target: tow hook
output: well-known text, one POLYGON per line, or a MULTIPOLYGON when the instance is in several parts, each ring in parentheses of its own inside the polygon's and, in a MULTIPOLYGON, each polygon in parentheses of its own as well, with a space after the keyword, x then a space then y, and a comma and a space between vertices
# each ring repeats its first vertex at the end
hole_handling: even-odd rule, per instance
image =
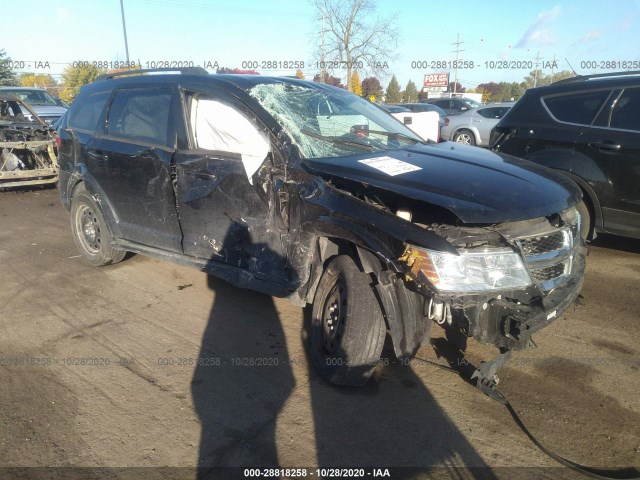
POLYGON ((498 392, 496 388, 499 382, 499 379, 496 373, 510 358, 512 353, 512 349, 500 349, 499 355, 493 360, 486 362, 483 361, 475 371, 471 377, 471 379, 477 379, 476 386, 485 394, 501 403, 504 403, 504 397, 498 392))

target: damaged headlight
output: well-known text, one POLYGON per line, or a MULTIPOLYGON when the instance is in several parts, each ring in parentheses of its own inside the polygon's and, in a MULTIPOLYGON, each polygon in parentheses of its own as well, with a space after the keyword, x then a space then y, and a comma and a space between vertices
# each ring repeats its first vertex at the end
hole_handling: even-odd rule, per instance
POLYGON ((524 265, 520 255, 509 249, 494 249, 483 251, 460 251, 458 255, 415 247, 411 247, 404 256, 414 275, 421 274, 441 292, 472 292, 489 291, 527 287, 533 283, 524 265))

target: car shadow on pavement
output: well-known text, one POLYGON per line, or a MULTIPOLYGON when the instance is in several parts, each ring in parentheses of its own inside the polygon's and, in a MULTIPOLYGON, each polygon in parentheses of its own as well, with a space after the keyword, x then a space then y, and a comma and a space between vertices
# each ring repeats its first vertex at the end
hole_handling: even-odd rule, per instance
MULTIPOLYGON (((363 387, 340 387, 331 385, 322 379, 311 366, 309 370, 311 398, 315 432, 318 466, 322 468, 348 468, 361 467, 394 469, 393 478, 413 478, 427 471, 436 478, 461 478, 494 479, 495 475, 458 428, 449 418, 412 367, 397 361, 388 338, 381 362, 371 380, 363 387), (464 474, 458 469, 466 467, 464 474)), ((305 340, 311 324, 310 308, 305 309, 305 330, 303 340, 308 350, 309 344, 305 340)))
MULTIPOLYGON (((272 297, 249 290, 239 289, 209 275, 208 284, 215 297, 203 336, 198 360, 191 384, 193 401, 201 426, 201 434, 198 458, 198 479, 220 478, 220 471, 215 467, 289 467, 293 465, 280 465, 276 431, 278 417, 294 390, 295 382, 283 328, 272 297)), ((464 477, 490 479, 495 478, 490 469, 429 391, 411 367, 391 364, 377 370, 374 378, 363 387, 337 387, 327 383, 309 366, 309 389, 312 417, 290 422, 298 428, 314 428, 307 436, 291 434, 297 438, 315 438, 316 464, 322 468, 356 467, 360 468, 377 467, 381 468, 410 467, 407 471, 394 472, 394 478, 415 478, 415 473, 436 467, 444 477, 455 476, 454 467, 477 466, 464 477)), ((310 309, 306 308, 301 340, 306 350, 310 321, 310 309)))

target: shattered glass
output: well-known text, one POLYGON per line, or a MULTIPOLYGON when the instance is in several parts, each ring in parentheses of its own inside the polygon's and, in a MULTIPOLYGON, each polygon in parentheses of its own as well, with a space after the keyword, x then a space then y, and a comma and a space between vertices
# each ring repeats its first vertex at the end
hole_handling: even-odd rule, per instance
POLYGON ((308 158, 337 157, 359 153, 383 151, 422 142, 414 133, 392 117, 374 105, 346 91, 328 91, 322 88, 284 83, 260 84, 250 89, 249 93, 267 110, 289 135, 294 143, 299 147, 303 157, 308 158))

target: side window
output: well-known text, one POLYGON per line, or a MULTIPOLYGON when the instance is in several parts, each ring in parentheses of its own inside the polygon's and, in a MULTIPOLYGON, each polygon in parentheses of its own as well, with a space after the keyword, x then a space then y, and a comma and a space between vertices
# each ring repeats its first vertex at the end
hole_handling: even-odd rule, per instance
POLYGON ((640 131, 640 88, 630 88, 624 90, 622 94, 618 99, 611 115, 610 127, 613 128, 640 131))
POLYGON ((250 183, 253 175, 264 161, 270 150, 270 142, 267 136, 259 130, 257 126, 237 109, 214 98, 203 96, 196 96, 191 98, 190 109, 190 125, 194 144, 197 148, 239 154, 250 183))
POLYGON ((97 123, 99 119, 105 104, 108 98, 109 92, 102 92, 89 96, 76 106, 69 119, 68 123, 69 127, 81 130, 95 131, 97 127, 97 123))
POLYGON ((591 125, 596 115, 610 94, 610 90, 594 91, 560 95, 547 97, 542 99, 543 103, 552 115, 557 119, 564 122, 586 125, 591 125))
POLYGON ((145 143, 169 146, 168 139, 169 117, 171 102, 171 89, 156 89, 150 90, 132 89, 130 90, 121 90, 117 92, 109 108, 107 131, 108 135, 145 143))
POLYGON ((491 118, 489 119, 497 118, 501 118, 498 116, 498 108, 485 108, 483 109, 478 109, 477 112, 479 115, 485 118, 491 118))

